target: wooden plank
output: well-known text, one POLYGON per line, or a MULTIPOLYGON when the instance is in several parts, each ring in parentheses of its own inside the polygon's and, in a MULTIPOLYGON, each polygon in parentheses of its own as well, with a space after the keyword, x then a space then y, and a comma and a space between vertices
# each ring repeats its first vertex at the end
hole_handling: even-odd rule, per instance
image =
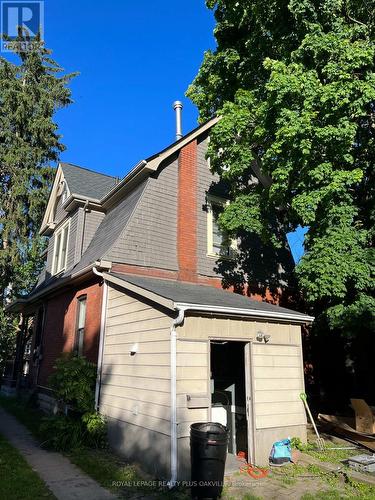
POLYGON ((300 368, 301 364, 299 356, 276 356, 258 355, 253 356, 253 366, 256 367, 296 367, 300 368))
POLYGON ((373 413, 371 409, 366 402, 362 399, 350 399, 353 408, 355 412, 356 426, 356 431, 366 434, 373 434, 375 431, 374 418, 373 413))
POLYGON ((283 427, 295 425, 305 425, 306 423, 304 417, 300 411, 295 414, 291 414, 269 415, 256 416, 255 421, 256 419, 256 429, 279 427, 283 427))
POLYGON ((298 390, 303 391, 303 382, 300 377, 300 379, 290 379, 266 379, 254 380, 254 387, 255 391, 262 390, 298 390))
MULTIPOLYGON (((170 353, 170 341, 156 341, 154 342, 144 342, 138 343, 138 350, 134 357, 135 358, 141 354, 145 355, 150 354, 170 353)), ((108 354, 119 354, 117 355, 125 354, 129 354, 131 348, 133 344, 131 343, 109 344, 105 344, 104 349, 104 357, 108 354)))
POLYGON ((203 393, 208 393, 208 383, 207 379, 199 380, 194 380, 185 379, 181 380, 177 380, 177 394, 203 393))
POLYGON ((170 380, 170 366, 157 366, 159 367, 152 366, 136 365, 128 363, 123 363, 107 364, 103 363, 103 373, 111 372, 113 375, 132 376, 144 378, 160 378, 170 380))
MULTIPOLYGON (((132 357, 132 363, 146 366, 151 365, 156 367, 159 366, 170 366, 170 357, 169 353, 161 354, 143 354, 142 352, 138 352, 135 356, 132 357)), ((108 352, 105 356, 104 362, 113 366, 118 362, 125 363, 127 358, 129 358, 129 354, 108 354, 108 352)))
POLYGON ((106 335, 105 345, 111 345, 140 343, 144 342, 165 341, 170 341, 170 329, 168 328, 164 329, 156 328, 145 331, 122 332, 116 335, 106 335))
MULTIPOLYGON (((122 387, 110 385, 103 383, 101 391, 101 396, 105 394, 110 396, 114 396, 120 398, 124 398, 131 399, 137 401, 141 401, 147 403, 152 403, 168 405, 170 404, 170 391, 157 391, 152 388, 135 389, 130 387, 122 387)), ((179 398, 179 404, 185 404, 186 396, 184 395, 179 398)))
POLYGON ((267 391, 268 390, 261 391, 256 391, 254 399, 255 403, 267 403, 271 402, 275 403, 280 402, 296 401, 299 400, 299 396, 302 391, 298 389, 294 390, 287 389, 289 390, 283 390, 267 391))
POLYGON ((170 322, 168 318, 164 317, 157 317, 159 318, 141 320, 137 322, 129 323, 124 322, 116 325, 106 325, 106 338, 107 338, 113 335, 120 335, 124 333, 145 332, 149 331, 166 330, 170 331, 170 322))
POLYGON ((276 414, 278 415, 299 414, 297 413, 303 414, 304 411, 302 402, 299 399, 294 401, 282 402, 260 403, 256 404, 255 408, 255 412, 256 416, 267 416, 276 414))
POLYGON ((118 407, 106 404, 102 404, 100 407, 100 411, 103 415, 135 425, 137 425, 143 428, 154 431, 159 432, 163 434, 170 435, 170 421, 162 419, 139 414, 135 415, 131 412, 118 407))
POLYGON ((253 343, 253 355, 276 356, 300 356, 300 347, 291 345, 292 346, 283 345, 261 344, 253 343))
POLYGON ((133 413, 133 415, 143 415, 156 418, 160 418, 164 420, 170 420, 171 411, 169 406, 152 403, 147 403, 136 400, 121 398, 109 395, 103 395, 101 398, 101 405, 111 406, 133 413))
POLYGON ((301 379, 300 367, 273 367, 267 366, 265 367, 254 367, 254 375, 255 379, 273 379, 277 380, 282 379, 301 379))
POLYGON ((206 380, 207 376, 207 368, 206 366, 200 367, 183 366, 178 366, 177 369, 177 379, 189 379, 206 380))
POLYGON ((196 354, 192 355, 189 353, 179 353, 178 351, 177 356, 177 366, 207 366, 207 355, 206 353, 202 354, 196 354))
POLYGON ((103 383, 110 384, 122 387, 127 387, 135 389, 143 389, 146 384, 148 388, 151 389, 168 392, 170 389, 170 381, 168 380, 156 378, 150 378, 146 379, 141 377, 114 375, 108 372, 109 373, 103 373, 102 376, 103 383))

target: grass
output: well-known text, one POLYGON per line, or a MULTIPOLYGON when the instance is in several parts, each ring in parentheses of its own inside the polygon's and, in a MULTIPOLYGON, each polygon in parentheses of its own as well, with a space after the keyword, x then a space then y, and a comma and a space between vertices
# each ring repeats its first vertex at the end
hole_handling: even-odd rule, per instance
POLYGON ((54 499, 54 496, 43 482, 27 463, 18 451, 14 448, 0 435, 0 498, 10 500, 30 500, 46 498, 47 499, 54 499))
POLYGON ((131 498, 131 495, 143 493, 148 494, 157 499, 178 499, 182 500, 190 498, 184 489, 169 491, 162 485, 163 483, 146 476, 134 465, 130 465, 112 452, 105 450, 96 450, 84 448, 85 449, 78 449, 66 454, 71 461, 102 485, 113 492, 126 498, 131 498))
MULTIPOLYGON (((156 499, 177 500, 184 500, 190 498, 185 489, 169 491, 162 487, 150 477, 146 477, 138 468, 125 462, 113 453, 107 450, 97 450, 81 448, 66 454, 70 460, 100 484, 116 494, 125 498, 137 498, 143 494, 156 499), (143 486, 138 485, 143 482, 143 486)), ((329 473, 314 465, 305 466, 295 465, 280 468, 271 475, 285 488, 290 488, 291 495, 298 480, 306 478, 315 478, 322 482, 323 490, 316 493, 306 493, 301 500, 348 500, 354 498, 362 500, 375 500, 375 488, 362 483, 356 483, 348 475, 344 477, 336 473, 329 473)), ((37 439, 44 441, 39 429, 42 414, 24 400, 0 396, 0 405, 7 411, 12 414, 32 432, 37 439)), ((333 450, 328 446, 324 452, 313 451, 312 447, 304 451, 324 462, 338 463, 351 455, 353 450, 333 450)), ((0 486, 0 498, 18 499, 43 497, 43 495, 28 497, 3 495, 0 486)), ((241 498, 245 500, 256 500, 260 498, 247 493, 241 498)), ((2 476, 0 461, 0 478, 2 476)), ((353 452, 358 453, 358 449, 353 452)))
MULTIPOLYGON (((153 478, 146 477, 138 468, 125 462, 119 457, 109 450, 104 450, 83 448, 79 448, 66 453, 65 454, 73 463, 104 487, 125 498, 131 498, 132 495, 138 495, 141 493, 152 495, 155 499, 179 499, 184 500, 190 498, 184 489, 169 491, 164 487, 159 486, 159 482, 153 480, 153 478), (138 486, 143 483, 145 486, 138 486)), ((0 406, 13 415, 26 427, 27 427, 38 441, 43 442, 43 435, 40 431, 40 427, 41 419, 44 415, 41 411, 33 408, 31 402, 24 398, 19 399, 0 395, 0 406)))

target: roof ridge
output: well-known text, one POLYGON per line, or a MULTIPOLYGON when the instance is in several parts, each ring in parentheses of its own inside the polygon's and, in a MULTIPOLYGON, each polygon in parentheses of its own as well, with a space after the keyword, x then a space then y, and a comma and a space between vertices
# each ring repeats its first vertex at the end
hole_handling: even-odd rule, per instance
POLYGON ((86 167, 84 167, 68 162, 61 162, 60 163, 62 166, 66 165, 93 173, 111 178, 115 180, 119 178, 118 177, 107 174, 90 169, 86 167))

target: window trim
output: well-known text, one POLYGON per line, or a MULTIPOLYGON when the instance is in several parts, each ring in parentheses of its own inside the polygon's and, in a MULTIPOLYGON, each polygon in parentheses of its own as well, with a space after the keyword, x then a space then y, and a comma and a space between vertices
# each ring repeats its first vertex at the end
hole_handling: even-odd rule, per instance
POLYGON ((70 219, 62 224, 54 233, 54 244, 52 266, 52 275, 56 275, 65 270, 66 271, 69 240, 70 232, 70 219), (67 228, 66 245, 65 254, 65 258, 63 264, 61 261, 61 256, 62 258, 61 251, 62 247, 61 244, 61 240, 58 248, 57 245, 58 237, 63 234, 63 233, 67 228), (56 266, 56 259, 57 249, 59 252, 58 261, 56 266))
POLYGON ((76 298, 76 319, 74 339, 73 346, 73 353, 77 356, 84 356, 84 342, 86 330, 87 306, 87 294, 82 294, 76 298), (85 301, 84 322, 84 326, 81 328, 79 328, 80 313, 81 303, 85 301), (80 332, 82 331, 82 337, 80 332))
MULTIPOLYGON (((230 259, 234 258, 232 255, 223 255, 219 253, 214 252, 213 247, 213 214, 212 205, 220 205, 223 207, 229 205, 230 201, 227 199, 221 198, 214 195, 208 194, 206 195, 207 217, 207 257, 230 259)), ((235 251, 238 247, 237 243, 237 239, 232 239, 228 249, 235 251)), ((230 254, 232 253, 230 250, 230 254)))

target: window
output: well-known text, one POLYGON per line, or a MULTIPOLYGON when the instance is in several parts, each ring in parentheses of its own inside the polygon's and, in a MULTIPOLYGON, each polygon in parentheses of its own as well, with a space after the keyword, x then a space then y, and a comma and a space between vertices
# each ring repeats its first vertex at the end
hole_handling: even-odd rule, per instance
POLYGON ((80 356, 83 354, 84 340, 85 329, 86 311, 87 296, 85 295, 77 298, 77 310, 76 329, 74 345, 73 349, 74 353, 80 356))
POLYGON ((228 202, 224 199, 209 195, 207 198, 207 254, 210 256, 215 256, 232 257, 234 252, 237 247, 237 243, 236 240, 231 240, 228 234, 224 230, 220 228, 218 220, 220 215, 223 211, 225 206, 228 202))
POLYGON ((53 259, 52 274, 56 274, 66 269, 67 249, 69 229, 69 221, 60 228, 60 229, 55 232, 55 236, 54 253, 53 259))

